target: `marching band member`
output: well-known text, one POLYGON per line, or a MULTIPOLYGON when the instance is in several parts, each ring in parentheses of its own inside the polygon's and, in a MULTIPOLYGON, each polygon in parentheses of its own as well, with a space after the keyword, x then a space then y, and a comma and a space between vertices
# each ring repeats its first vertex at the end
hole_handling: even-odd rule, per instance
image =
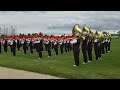
POLYGON ((61 52, 61 54, 63 54, 63 50, 64 44, 62 38, 59 43, 61 52))
POLYGON ((21 40, 17 39, 17 46, 19 52, 20 50, 20 41, 21 40))
POLYGON ((22 46, 22 42, 21 44, 22 40, 23 39, 18 40, 20 41, 20 49, 22 46))
POLYGON ((8 45, 10 48, 12 53, 12 47, 11 43, 12 39, 9 39, 8 41, 8 45))
POLYGON ((105 50, 107 54, 108 51, 108 37, 106 35, 105 40, 105 50))
POLYGON ((23 38, 22 40, 21 38, 21 46, 23 46, 24 42, 23 38))
POLYGON ((94 39, 94 48, 96 59, 97 61, 99 59, 98 54, 98 43, 99 41, 98 36, 95 36, 94 39))
POLYGON ((93 36, 92 35, 92 33, 90 33, 90 29, 86 27, 86 23, 83 27, 82 32, 81 38, 82 40, 82 49, 83 55, 84 61, 83 59, 83 64, 87 64, 87 62, 90 62, 92 59, 92 53, 91 55, 92 49, 92 37, 91 39, 89 38, 93 36), (87 53, 88 51, 89 60, 88 60, 87 53))
POLYGON ((48 40, 44 39, 44 41, 45 51, 47 51, 47 46, 46 41, 48 40))
POLYGON ((13 41, 12 38, 9 42, 11 50, 11 52, 13 52, 12 45, 13 45, 13 41))
POLYGON ((93 41, 93 37, 91 35, 88 40, 87 51, 88 49, 88 58, 89 58, 88 62, 91 62, 92 60, 92 53, 93 41))
POLYGON ((36 50, 36 52, 38 52, 37 47, 37 40, 38 39, 34 38, 34 47, 36 50))
POLYGON ((30 43, 29 39, 26 39, 27 45, 26 43, 26 48, 28 51, 29 47, 29 43, 30 43))
POLYGON ((65 51, 67 54, 67 40, 65 39, 64 41, 65 51))
POLYGON ((33 46, 34 48, 33 40, 31 39, 29 44, 30 48, 30 53, 33 54, 33 46))
POLYGON ((58 56, 58 41, 56 39, 54 42, 54 49, 56 53, 55 57, 57 54, 58 56))
POLYGON ((38 44, 37 49, 38 47, 39 58, 37 59, 41 59, 42 57, 42 38, 39 38, 38 42, 37 40, 37 46, 38 44))
POLYGON ((101 43, 101 45, 102 55, 105 54, 104 45, 105 47, 104 41, 105 43, 105 39, 103 39, 101 43))
POLYGON ((13 40, 12 47, 13 56, 16 56, 16 42, 17 41, 13 40))
POLYGON ((85 36, 82 36, 82 51, 84 60, 83 58, 83 64, 87 64, 88 60, 87 55, 87 47, 88 39, 87 35, 83 35, 85 36))
POLYGON ((52 56, 51 55, 51 42, 49 37, 47 41, 46 41, 48 53, 48 57, 52 56))
POLYGON ((5 53, 7 53, 7 50, 8 42, 6 38, 3 42, 4 50, 5 53))
POLYGON ((54 47, 54 40, 52 38, 51 43, 51 49, 55 48, 54 47))
POLYGON ((101 56, 101 51, 102 47, 101 49, 102 45, 101 42, 102 42, 100 37, 98 44, 98 57, 101 58, 102 54, 101 56))
POLYGON ((69 43, 73 44, 73 52, 75 65, 72 66, 79 66, 79 58, 80 46, 80 40, 77 34, 76 33, 76 37, 74 37, 72 41, 69 43))
POLYGON ((26 54, 27 48, 27 42, 25 38, 23 42, 22 41, 23 45, 24 55, 26 54))

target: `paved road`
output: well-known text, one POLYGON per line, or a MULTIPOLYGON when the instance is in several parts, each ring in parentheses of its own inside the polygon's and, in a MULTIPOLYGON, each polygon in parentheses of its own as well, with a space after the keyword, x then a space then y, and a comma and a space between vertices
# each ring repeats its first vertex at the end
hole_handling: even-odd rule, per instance
POLYGON ((14 69, 4 67, 0 67, 0 79, 63 79, 65 78, 61 78, 49 75, 41 74, 27 71, 14 69))

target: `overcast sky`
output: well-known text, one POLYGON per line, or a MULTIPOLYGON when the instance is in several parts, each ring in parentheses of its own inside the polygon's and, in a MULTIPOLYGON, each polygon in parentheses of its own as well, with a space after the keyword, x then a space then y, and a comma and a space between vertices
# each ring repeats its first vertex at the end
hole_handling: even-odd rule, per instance
POLYGON ((110 30, 120 30, 120 11, 0 11, 0 24, 7 25, 13 25, 17 26, 17 33, 32 33, 36 32, 37 33, 41 31, 42 32, 46 34, 64 34, 71 33, 71 31, 73 27, 75 24, 79 24, 81 28, 82 28, 84 24, 88 25, 86 26, 93 29, 110 30))

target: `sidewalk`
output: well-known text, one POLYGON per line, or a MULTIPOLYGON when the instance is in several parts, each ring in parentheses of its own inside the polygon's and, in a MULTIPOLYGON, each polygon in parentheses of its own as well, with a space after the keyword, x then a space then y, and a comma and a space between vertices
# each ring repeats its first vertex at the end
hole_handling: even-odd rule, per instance
POLYGON ((0 79, 65 79, 63 78, 56 77, 54 76, 41 74, 27 71, 14 69, 4 67, 0 67, 0 79))

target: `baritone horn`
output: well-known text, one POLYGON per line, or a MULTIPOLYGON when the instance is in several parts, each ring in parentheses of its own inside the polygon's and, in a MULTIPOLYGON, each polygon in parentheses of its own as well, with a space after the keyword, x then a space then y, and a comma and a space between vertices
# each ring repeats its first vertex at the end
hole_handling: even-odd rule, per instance
POLYGON ((83 35, 82 34, 82 30, 80 28, 79 24, 77 24, 73 27, 72 31, 72 35, 79 36, 83 35))

